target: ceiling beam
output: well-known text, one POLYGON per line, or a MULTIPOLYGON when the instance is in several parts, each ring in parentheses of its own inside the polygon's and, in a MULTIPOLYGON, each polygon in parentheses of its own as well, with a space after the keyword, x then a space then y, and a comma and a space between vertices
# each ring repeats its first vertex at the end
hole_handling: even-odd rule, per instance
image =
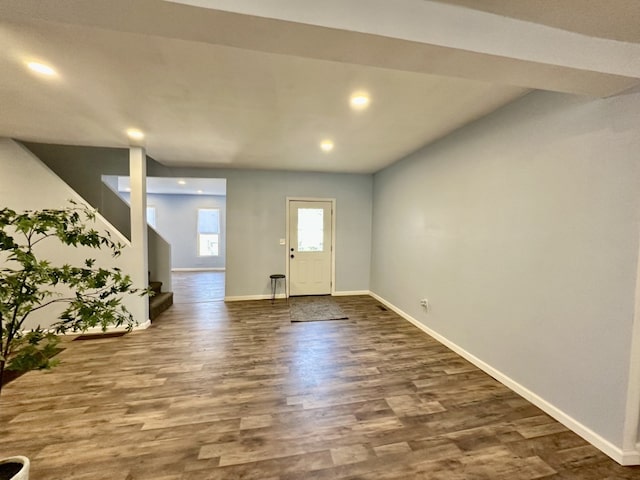
POLYGON ((178 1, 148 0, 91 0, 68 0, 62 3, 33 0, 4 0, 0 5, 0 15, 7 20, 29 22, 35 19, 214 44, 250 50, 476 80, 492 83, 604 97, 625 91, 640 82, 640 45, 595 38, 482 12, 421 0, 328 0, 322 2, 295 0, 182 0, 178 1))

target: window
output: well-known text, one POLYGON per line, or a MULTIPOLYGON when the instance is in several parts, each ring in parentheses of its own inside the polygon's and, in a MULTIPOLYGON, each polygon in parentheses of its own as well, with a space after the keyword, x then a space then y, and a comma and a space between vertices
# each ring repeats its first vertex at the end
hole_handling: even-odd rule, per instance
POLYGON ((298 244, 298 252, 323 252, 324 224, 324 210, 321 208, 298 208, 298 228, 297 232, 298 244))
POLYGON ((146 210, 147 220, 148 225, 149 225, 155 229, 156 227, 156 210, 155 206, 147 206, 146 210))
POLYGON ((219 254, 220 213, 219 209, 198 209, 198 220, 197 224, 198 232, 198 256, 218 256, 219 254))

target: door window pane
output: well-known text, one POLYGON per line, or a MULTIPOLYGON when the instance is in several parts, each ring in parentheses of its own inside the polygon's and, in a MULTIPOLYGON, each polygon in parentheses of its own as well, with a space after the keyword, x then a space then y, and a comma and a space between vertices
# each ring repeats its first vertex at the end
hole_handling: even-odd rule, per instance
POLYGON ((323 219, 324 211, 322 208, 298 208, 298 228, 297 232, 298 242, 298 252, 323 252, 323 241, 324 233, 323 229, 324 217, 323 219))

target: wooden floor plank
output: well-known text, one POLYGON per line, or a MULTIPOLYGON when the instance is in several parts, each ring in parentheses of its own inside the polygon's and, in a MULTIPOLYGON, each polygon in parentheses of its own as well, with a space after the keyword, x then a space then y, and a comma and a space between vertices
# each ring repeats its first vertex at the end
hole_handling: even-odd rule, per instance
POLYGON ((367 296, 335 297, 349 320, 291 323, 285 300, 222 303, 224 273, 210 275, 180 273, 174 282, 175 304, 148 329, 116 338, 75 342, 65 339, 60 366, 49 372, 29 372, 7 386, 0 400, 0 456, 23 454, 32 458, 32 479, 189 480, 221 479, 270 480, 398 479, 495 480, 625 479, 640 478, 640 468, 621 467, 531 404, 367 296))

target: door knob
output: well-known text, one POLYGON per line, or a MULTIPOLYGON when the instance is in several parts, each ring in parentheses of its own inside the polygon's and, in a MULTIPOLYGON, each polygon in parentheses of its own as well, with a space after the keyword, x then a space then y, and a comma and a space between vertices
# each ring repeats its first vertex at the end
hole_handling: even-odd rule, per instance
POLYGON ((291 254, 290 257, 291 258, 293 259, 295 257, 294 254, 291 254))

